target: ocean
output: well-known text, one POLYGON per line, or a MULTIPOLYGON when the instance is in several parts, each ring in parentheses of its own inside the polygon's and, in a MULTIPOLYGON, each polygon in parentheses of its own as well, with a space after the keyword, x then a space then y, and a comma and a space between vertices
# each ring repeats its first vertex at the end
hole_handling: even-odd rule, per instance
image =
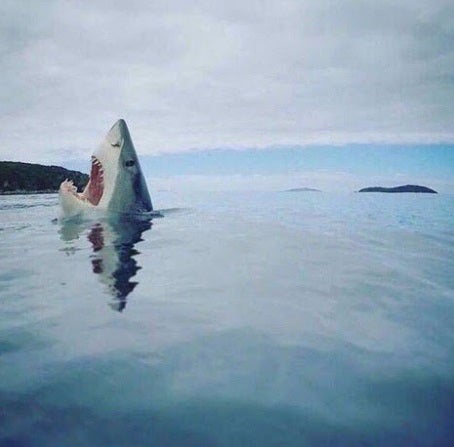
POLYGON ((149 221, 115 220, 100 216, 72 222, 60 222, 57 195, 0 196, 0 305, 0 447, 227 446, 453 446, 454 436, 454 195, 302 192, 251 192, 181 193, 160 190, 151 195, 164 217, 149 221))

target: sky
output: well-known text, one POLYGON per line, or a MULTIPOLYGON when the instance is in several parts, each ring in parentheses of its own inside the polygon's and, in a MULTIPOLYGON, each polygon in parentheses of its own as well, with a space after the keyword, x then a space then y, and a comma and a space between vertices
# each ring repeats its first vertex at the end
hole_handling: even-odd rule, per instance
POLYGON ((203 177, 248 179, 281 179, 281 183, 333 184, 343 178, 349 187, 376 176, 377 181, 414 180, 426 179, 454 192, 454 2, 441 0, 360 1, 356 0, 204 1, 41 1, 1 0, 0 13, 0 159, 85 167, 89 157, 112 124, 120 117, 126 120, 147 174, 164 179, 175 176, 195 181, 203 177))

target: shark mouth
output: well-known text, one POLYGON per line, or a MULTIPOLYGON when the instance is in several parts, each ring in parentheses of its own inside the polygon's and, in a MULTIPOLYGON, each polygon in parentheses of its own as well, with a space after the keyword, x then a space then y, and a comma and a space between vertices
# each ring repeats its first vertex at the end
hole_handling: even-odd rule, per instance
POLYGON ((89 181, 86 188, 82 194, 90 203, 96 206, 100 201, 102 197, 104 190, 104 172, 103 167, 101 163, 96 156, 91 156, 92 163, 90 177, 89 181))
POLYGON ((60 186, 61 191, 72 194, 74 196, 79 200, 84 201, 88 201, 91 205, 96 206, 98 205, 103 195, 104 189, 104 170, 101 162, 97 159, 96 155, 91 157, 92 163, 89 181, 87 185, 82 193, 78 193, 77 189, 72 180, 66 179, 60 186))

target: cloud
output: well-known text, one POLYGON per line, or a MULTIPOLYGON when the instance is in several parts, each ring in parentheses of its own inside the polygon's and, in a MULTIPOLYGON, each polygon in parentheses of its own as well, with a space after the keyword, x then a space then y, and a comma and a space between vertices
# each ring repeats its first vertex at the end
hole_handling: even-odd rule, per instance
POLYGON ((0 158, 48 162, 62 162, 70 153, 73 158, 86 157, 117 117, 124 117, 130 125, 139 152, 154 153, 216 147, 264 147, 273 145, 336 144, 356 142, 454 142, 453 120, 454 80, 454 7, 447 1, 295 1, 177 1, 155 2, 132 1, 47 1, 36 2, 4 1, 1 6, 0 39, 0 158))

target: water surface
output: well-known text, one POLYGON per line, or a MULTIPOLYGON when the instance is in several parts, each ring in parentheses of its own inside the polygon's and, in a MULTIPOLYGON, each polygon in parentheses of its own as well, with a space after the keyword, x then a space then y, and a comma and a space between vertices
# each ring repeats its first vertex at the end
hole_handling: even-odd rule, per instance
POLYGON ((0 289, 2 309, 0 316, 0 446, 454 446, 454 322, 454 196, 305 193, 219 193, 183 195, 162 191, 153 198, 166 217, 148 223, 97 218, 66 223, 52 221, 59 215, 56 195, 0 197, 0 289))

